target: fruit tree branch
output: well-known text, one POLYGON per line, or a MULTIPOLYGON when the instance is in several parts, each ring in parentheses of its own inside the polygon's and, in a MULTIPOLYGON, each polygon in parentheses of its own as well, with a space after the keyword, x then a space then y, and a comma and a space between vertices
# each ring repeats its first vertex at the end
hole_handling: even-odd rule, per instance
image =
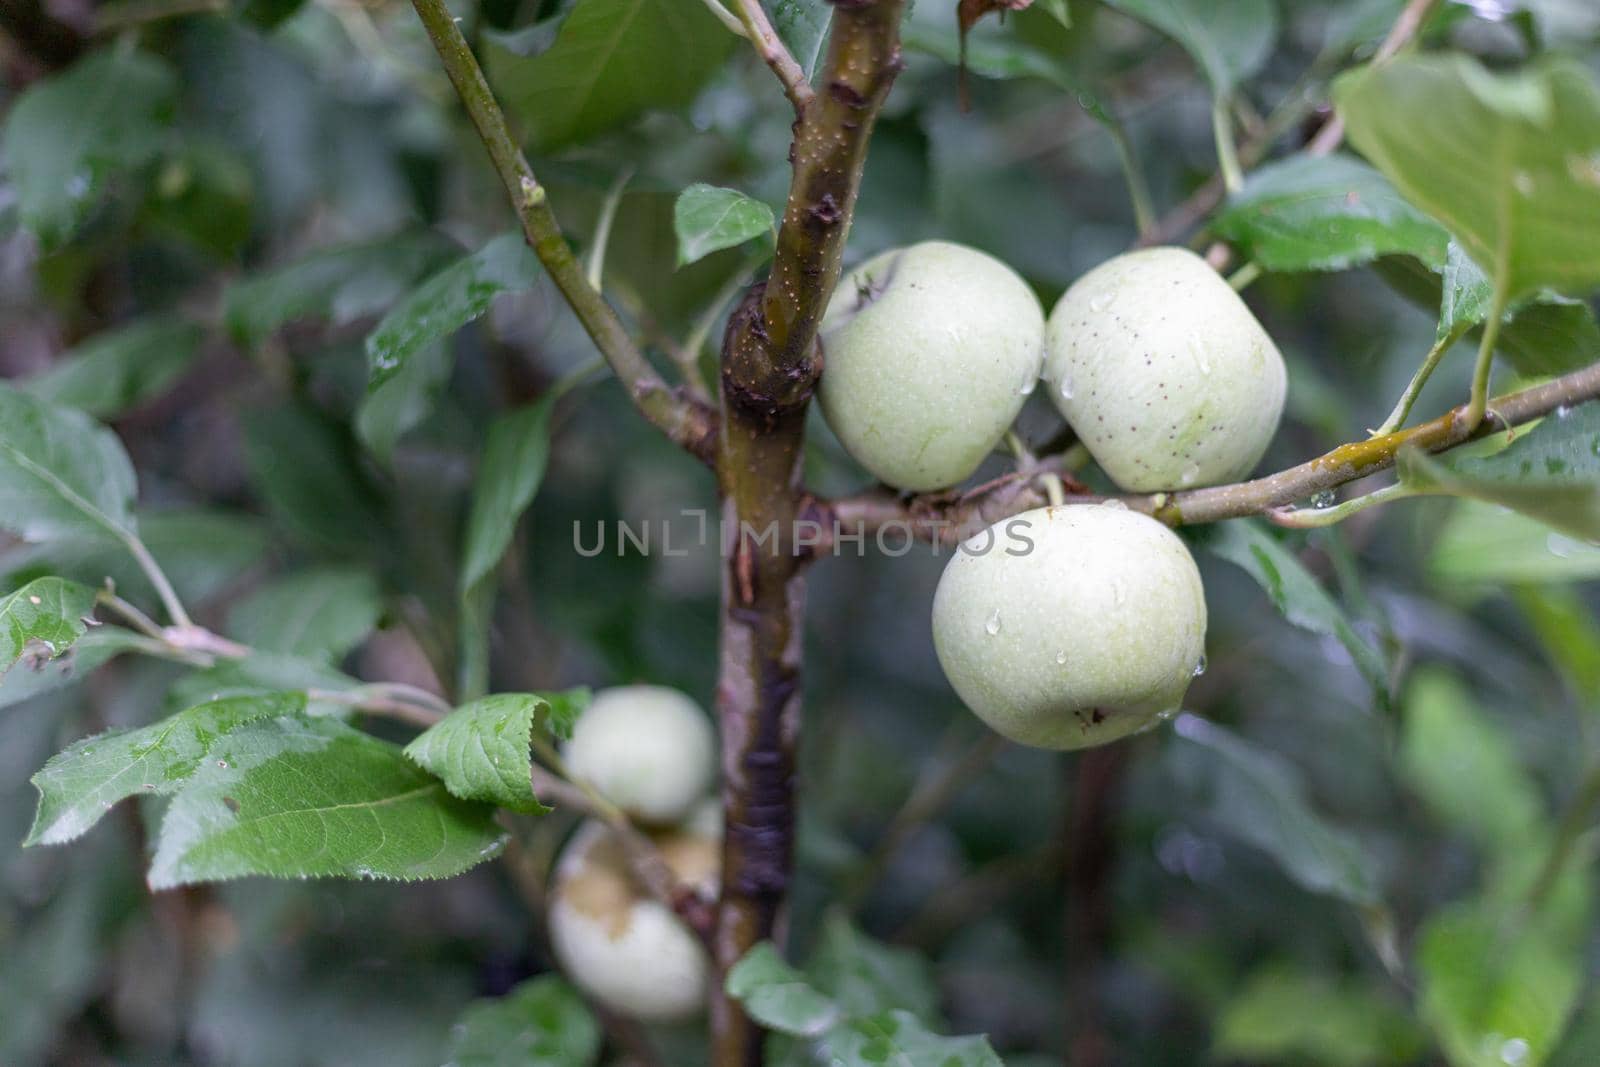
MULTIPOLYGON (((835 0, 831 36, 816 90, 796 122, 791 154, 792 183, 769 277, 749 290, 730 316, 722 344, 721 419, 716 462, 727 537, 722 584, 717 709, 722 738, 723 870, 712 948, 719 980, 757 943, 778 936, 779 917, 789 888, 794 855, 796 754, 800 724, 806 552, 795 543, 806 505, 802 479, 806 410, 821 370, 816 331, 836 283, 872 127, 901 62, 897 28, 906 0, 835 0)), ((755 1067, 763 1062, 764 1034, 718 981, 713 984, 711 1063, 716 1067, 755 1067)))
POLYGON ((790 152, 793 175, 770 274, 761 291, 758 307, 744 317, 745 327, 732 335, 733 345, 724 355, 724 388, 735 403, 768 415, 805 404, 822 369, 815 345, 817 329, 837 280, 872 127, 896 74, 903 67, 897 30, 905 0, 836 0, 832 31, 818 91, 800 114, 790 152))
POLYGON ((760 0, 737 0, 738 15, 746 36, 760 56, 778 78, 798 116, 804 114, 814 98, 814 92, 804 71, 777 34, 760 0))
MULTIPOLYGON (((1150 514, 1171 526, 1191 525, 1262 514, 1392 467, 1400 450, 1412 446, 1430 453, 1442 452, 1492 433, 1496 427, 1514 426, 1562 408, 1600 399, 1600 366, 1600 362, 1549 381, 1490 401, 1488 408, 1494 417, 1473 425, 1465 404, 1417 426, 1342 445, 1308 462, 1252 481, 1176 492, 1118 496, 1128 507, 1150 514)), ((1046 494, 1035 478, 1001 484, 989 491, 960 497, 900 496, 882 488, 851 497, 817 503, 815 511, 824 529, 848 535, 876 532, 890 527, 935 544, 954 545, 1002 519, 1046 504, 1046 494)), ((1107 498, 1071 493, 1066 503, 1096 502, 1107 498)))
POLYGON ((714 414, 667 384, 644 357, 603 295, 589 283, 578 260, 567 243, 542 187, 511 135, 504 116, 477 61, 444 0, 413 0, 413 4, 468 114, 476 128, 518 216, 523 235, 644 417, 686 450, 709 462, 716 431, 714 414))

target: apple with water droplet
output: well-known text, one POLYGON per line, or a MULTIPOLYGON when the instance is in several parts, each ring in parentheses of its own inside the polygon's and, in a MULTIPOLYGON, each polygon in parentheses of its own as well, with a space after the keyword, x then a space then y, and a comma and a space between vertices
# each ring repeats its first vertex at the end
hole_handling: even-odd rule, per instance
POLYGON ((1037 298, 1027 283, 1006 265, 979 250, 948 242, 930 241, 882 253, 842 277, 818 331, 824 363, 818 398, 826 421, 850 455, 886 484, 909 492, 949 488, 972 474, 1010 427, 1039 379, 1044 345, 1044 315, 1037 298))
POLYGON ((1285 400, 1286 369, 1276 345, 1236 292, 1200 257, 1183 248, 1160 247, 1120 255, 1091 270, 1065 292, 1049 317, 1044 375, 1053 401, 1105 473, 1122 489, 1135 492, 1185 489, 1240 480, 1255 468, 1277 428, 1285 400))
POLYGON ((1075 749, 1101 744, 1133 733, 1177 710, 1193 677, 1203 665, 1207 613, 1201 579, 1191 554, 1176 534, 1151 517, 1115 504, 1083 504, 1040 508, 1000 522, 965 542, 947 564, 933 600, 933 635, 938 658, 949 681, 968 707, 993 729, 1018 743, 1049 749, 1075 749))

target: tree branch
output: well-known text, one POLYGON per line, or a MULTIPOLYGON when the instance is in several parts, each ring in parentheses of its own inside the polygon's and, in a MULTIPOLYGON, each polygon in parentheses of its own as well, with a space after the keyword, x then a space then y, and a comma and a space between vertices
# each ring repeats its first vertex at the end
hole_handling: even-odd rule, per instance
POLYGON ((738 14, 746 36, 757 52, 778 78, 798 116, 804 114, 814 98, 814 92, 803 70, 777 34, 759 0, 737 0, 738 14))
POLYGON ((644 417, 679 445, 708 463, 713 453, 716 430, 714 413, 668 385, 648 362, 602 294, 588 283, 581 265, 566 242, 547 197, 509 131, 506 121, 476 59, 443 0, 412 0, 415 7, 468 114, 474 124, 513 205, 527 241, 644 417))
MULTIPOLYGON (((906 0, 837 0, 820 89, 800 113, 791 150, 793 178, 769 278, 751 289, 730 316, 722 344, 721 417, 717 463, 727 537, 721 603, 717 708, 723 743, 723 879, 713 943, 717 972, 722 977, 755 943, 775 936, 791 877, 794 847, 796 751, 800 725, 806 553, 797 546, 797 523, 804 509, 802 466, 806 409, 822 367, 815 332, 835 287, 872 127, 901 62, 897 29, 906 0)), ((763 1059, 763 1033, 717 981, 713 987, 711 1063, 717 1067, 756 1067, 763 1059)))
POLYGON ((793 177, 771 271, 755 307, 747 309, 724 357, 723 386, 732 402, 768 417, 805 405, 822 370, 815 348, 816 331, 836 284, 872 128, 894 78, 903 65, 897 28, 905 0, 837 0, 820 94, 814 95, 800 116, 790 154, 793 177))
MULTIPOLYGON (((1600 399, 1600 362, 1556 379, 1491 401, 1488 406, 1494 418, 1472 425, 1469 405, 1463 404, 1424 424, 1341 446, 1313 460, 1261 478, 1235 484, 1175 492, 1115 497, 1131 508, 1152 515, 1171 526, 1192 525, 1265 513, 1392 467, 1401 448, 1416 447, 1430 453, 1443 452, 1507 426, 1514 426, 1559 409, 1600 399)), ((1016 480, 961 497, 899 496, 881 487, 852 497, 816 502, 813 515, 825 532, 872 533, 891 526, 929 542, 953 546, 1000 520, 1046 504, 1045 492, 1033 480, 1016 480)), ((1066 503, 1097 502, 1108 498, 1074 493, 1066 503)))

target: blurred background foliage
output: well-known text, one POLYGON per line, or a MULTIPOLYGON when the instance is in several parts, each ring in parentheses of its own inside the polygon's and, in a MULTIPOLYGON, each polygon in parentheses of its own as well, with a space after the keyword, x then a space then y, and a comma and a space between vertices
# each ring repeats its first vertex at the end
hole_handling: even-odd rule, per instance
MULTIPOLYGON (((1468 1065, 1600 1064, 1600 1002, 1585 791, 1600 727, 1600 550, 1486 505, 1424 499, 1270 544, 1326 588, 1307 626, 1291 626, 1237 561, 1268 551, 1231 528, 1193 530, 1211 607, 1210 662, 1178 724, 1092 754, 1062 756, 992 743, 944 684, 929 641, 928 602, 942 562, 925 547, 827 561, 812 572, 801 841, 790 956, 806 960, 845 911, 872 937, 916 953, 903 998, 960 1033, 986 1032, 1010 1064, 1468 1065), (1559 845, 1573 861, 1542 872, 1559 845)), ((499 296, 486 315, 368 391, 364 334, 418 280, 511 227, 510 213, 409 5, 388 0, 248 0, 179 16, 165 3, 8 3, 0 109, 47 85, 56 94, 0 140, 0 374, 111 421, 139 468, 147 540, 205 621, 264 648, 322 658, 361 676, 450 688, 463 654, 453 561, 485 426, 590 358, 591 347, 547 280, 499 296), (63 191, 28 219, 30 180, 63 191), (296 629, 280 609, 325 597, 296 629)), ((552 815, 528 843, 529 867, 497 863, 446 883, 406 886, 250 881, 150 895, 140 882, 152 808, 119 810, 77 848, 20 851, 35 804, 28 776, 71 739, 158 716, 178 668, 124 658, 82 682, 0 708, 0 1064, 440 1064, 462 1011, 552 966, 529 897, 570 820, 552 815)), ((1186 50, 1112 4, 1056 1, 980 24, 970 44, 970 111, 961 107, 953 4, 922 0, 907 21, 908 60, 873 143, 848 256, 935 236, 970 243, 1015 265, 1047 300, 1137 235, 1121 160, 1135 158, 1159 214, 1215 172, 1209 86, 1186 50)), ((589 54, 540 65, 564 19, 607 16, 595 0, 486 0, 457 5, 571 237, 587 251, 609 188, 628 173, 606 260, 606 290, 663 363, 759 264, 759 249, 725 249, 679 269, 672 207, 681 188, 703 181, 782 207, 790 113, 767 70, 693 0, 657 0, 621 39, 611 66, 589 54), (602 68, 637 89, 584 95, 572 86, 602 68)), ((601 381, 557 408, 548 475, 506 564, 490 634, 493 688, 539 690, 651 680, 712 700, 718 571, 713 550, 575 556, 573 535, 622 518, 637 528, 716 506, 709 477, 636 418, 615 383, 601 381)), ((1247 295, 1290 362, 1289 414, 1264 467, 1298 463, 1381 422, 1435 336, 1434 308, 1402 295, 1402 263, 1336 273, 1269 273, 1247 295)), ((1332 73, 1371 54, 1402 5, 1391 0, 1216 3, 1216 27, 1239 59, 1238 127, 1282 155, 1317 127, 1332 73)), ((1583 0, 1443 4, 1423 40, 1503 68, 1553 50, 1600 70, 1600 12, 1583 0)), ((151 604, 139 575, 87 545, 60 543, 0 553, 0 592, 39 572, 115 576, 125 597, 151 604)), ((807 461, 814 486, 844 492, 864 480, 818 421, 807 461)), ((777 0, 777 21, 808 66, 826 6, 777 0)), ((1417 408, 1431 416, 1466 395, 1471 358, 1452 353, 1417 408)), ((697 1061, 694 1033, 657 1034, 672 1063, 697 1061)), ((1021 425, 1038 442, 1057 425, 1039 396, 1021 425)))

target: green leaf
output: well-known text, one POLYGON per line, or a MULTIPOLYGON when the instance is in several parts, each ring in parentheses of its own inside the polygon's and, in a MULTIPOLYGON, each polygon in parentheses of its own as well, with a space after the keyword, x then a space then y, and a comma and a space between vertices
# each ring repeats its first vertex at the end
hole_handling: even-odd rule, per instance
POLYGON ((1211 758, 1204 763, 1208 795, 1207 815, 1218 828, 1269 854, 1294 882, 1310 892, 1334 896, 1357 904, 1372 905, 1379 901, 1378 878, 1372 861, 1349 835, 1326 822, 1310 808, 1299 771, 1277 754, 1194 715, 1184 714, 1177 719, 1176 732, 1184 743, 1196 746, 1211 758))
POLYGON ((1508 307, 1546 287, 1579 295, 1600 283, 1600 96, 1587 71, 1573 61, 1549 60, 1513 74, 1492 74, 1465 56, 1407 56, 1344 74, 1333 91, 1351 141, 1413 202, 1443 223, 1496 284, 1508 307))
POLYGON ((202 140, 186 144, 163 159, 145 200, 143 223, 156 232, 168 234, 222 260, 233 261, 251 234, 254 187, 251 172, 242 157, 224 144, 202 140))
POLYGON ((1219 524, 1215 535, 1205 545, 1211 552, 1243 568, 1260 584, 1274 604, 1292 624, 1312 632, 1335 637, 1346 648, 1356 666, 1382 700, 1388 692, 1388 673, 1383 654, 1356 631, 1344 612, 1289 550, 1253 520, 1238 520, 1219 524))
POLYGON ((1456 678, 1440 670, 1424 670, 1412 680, 1405 703, 1404 735, 1400 752, 1400 768, 1405 781, 1444 821, 1467 833, 1488 848, 1504 852, 1522 851, 1543 838, 1544 805, 1537 787, 1518 762, 1514 742, 1476 706, 1469 690, 1456 678))
POLYGON ((1423 488, 1470 497, 1517 510, 1583 542, 1600 542, 1600 403, 1590 402, 1546 417, 1506 447, 1488 456, 1428 455, 1416 449, 1404 449, 1397 459, 1402 482, 1423 488))
POLYGON ((457 800, 438 781, 408 762, 399 748, 331 719, 287 717, 251 723, 227 733, 209 749, 199 770, 173 800, 164 819, 148 879, 154 889, 254 875, 282 877, 343 877, 407 880, 452 877, 496 855, 505 844, 490 807, 457 800))
MULTIPOLYGON (((260 561, 267 550, 267 538, 260 522, 253 517, 223 512, 182 509, 138 512, 136 521, 140 537, 185 602, 202 602, 234 582, 260 561)), ((98 587, 108 579, 115 584, 118 594, 139 604, 154 605, 157 599, 152 583, 123 545, 97 537, 54 538, 44 544, 20 546, 0 555, 0 590, 45 573, 55 574, 98 587)))
POLYGON ((560 978, 545 976, 523 982, 499 999, 474 1001, 453 1029, 449 1060, 451 1067, 591 1067, 600 1053, 601 1035, 598 1023, 581 996, 560 978))
POLYGON ((317 249, 292 263, 232 284, 224 295, 224 318, 232 335, 245 348, 256 348, 281 326, 307 317, 323 317, 340 326, 384 310, 422 278, 459 255, 459 249, 445 238, 431 232, 412 231, 365 243, 317 249))
POLYGON ((547 729, 558 736, 570 736, 572 722, 587 700, 587 691, 574 691, 564 694, 497 694, 460 707, 413 740, 405 749, 406 756, 441 780, 452 794, 463 799, 481 801, 523 813, 542 814, 550 810, 535 797, 530 778, 532 767, 530 746, 534 728, 547 729))
POLYGON ((1214 1026, 1212 1052, 1219 1060, 1258 1063, 1310 1063, 1325 1067, 1374 1067, 1414 1063, 1423 1049, 1422 1036, 1399 1003, 1356 979, 1337 981, 1316 972, 1280 964, 1259 968, 1220 1011, 1214 1026))
POLYGON ((876 1014, 893 1010, 905 1010, 923 1019, 933 1019, 938 1008, 940 994, 929 960, 913 951, 884 944, 866 936, 841 914, 833 913, 824 922, 821 941, 808 965, 807 972, 815 986, 838 1002, 844 1011, 852 1015, 876 1014))
POLYGON ((497 418, 490 426, 482 460, 474 486, 464 540, 460 588, 463 599, 468 599, 493 574, 512 539, 519 519, 537 493, 547 466, 550 443, 549 417, 556 397, 551 395, 497 418))
MULTIPOLYGON (((1102 125, 1115 126, 1117 121, 1099 95, 1082 82, 1066 58, 1052 54, 1011 36, 999 36, 975 30, 968 39, 965 57, 966 69, 977 76, 997 80, 1036 78, 1072 94, 1079 105, 1102 125)), ((907 21, 902 30, 903 48, 933 56, 953 65, 961 63, 962 53, 958 36, 952 28, 936 28, 919 21, 907 21)))
POLYGON ((1464 500, 1454 506, 1433 544, 1428 567, 1433 577, 1448 584, 1499 582, 1569 582, 1600 578, 1600 547, 1593 546, 1554 531, 1542 523, 1499 506, 1464 500))
POLYGON ((370 452, 381 460, 388 462, 399 440, 425 420, 431 413, 453 370, 453 354, 448 343, 435 343, 423 347, 404 362, 398 370, 364 396, 356 413, 355 428, 357 435, 370 452))
POLYGON ((1573 693, 1593 711, 1600 712, 1600 623, 1577 591, 1569 585, 1539 587, 1523 586, 1514 591, 1515 602, 1529 621, 1549 657, 1567 678, 1573 693))
POLYGON ((377 583, 369 571, 350 568, 324 567, 302 571, 265 585, 230 610, 228 632, 243 642, 260 650, 309 657, 331 662, 339 660, 364 641, 376 626, 384 606, 377 583))
POLYGON ((486 312, 496 295, 527 290, 537 279, 542 266, 520 233, 508 233, 491 240, 488 244, 432 275, 388 312, 366 339, 370 388, 377 388, 396 374, 420 350, 441 341, 486 312))
POLYGON ((1348 156, 1313 157, 1300 154, 1264 166, 1251 173, 1240 192, 1231 197, 1211 225, 1216 234, 1239 245, 1248 259, 1271 271, 1337 271, 1368 262, 1387 254, 1410 254, 1437 271, 1444 266, 1449 237, 1440 225, 1405 202, 1380 173, 1348 156))
POLYGON ((1218 96, 1228 96, 1239 83, 1259 70, 1269 55, 1278 32, 1277 8, 1268 0, 1234 0, 1224 5, 1205 0, 1106 0, 1111 6, 1146 22, 1173 38, 1192 56, 1218 96))
POLYGON ((362 558, 369 557, 374 540, 382 538, 383 522, 373 495, 362 475, 358 454, 341 427, 309 408, 292 402, 273 407, 251 409, 243 414, 245 455, 256 488, 277 520, 297 539, 321 550, 362 558))
MULTIPOLYGON (((1497 353, 1507 358, 1520 374, 1531 376, 1556 375, 1588 365, 1600 350, 1600 328, 1587 304, 1543 291, 1522 304, 1501 326, 1496 344, 1497 353)), ((1456 241, 1451 241, 1442 273, 1435 273, 1411 257, 1389 257, 1376 264, 1379 274, 1407 298, 1439 314, 1438 339, 1478 332, 1491 307, 1492 289, 1489 280, 1456 241)))
POLYGON ((27 658, 35 671, 64 652, 87 631, 87 620, 94 608, 96 594, 92 589, 54 577, 44 577, 31 582, 8 596, 0 597, 0 676, 4 675, 21 659, 27 658))
POLYGON ((67 352, 46 371, 20 382, 21 388, 49 403, 78 409, 98 418, 110 417, 136 407, 169 388, 197 357, 204 331, 199 325, 169 316, 155 316, 114 331, 104 332, 67 352))
POLYGON ((547 150, 581 142, 628 121, 647 110, 677 109, 691 102, 737 41, 705 7, 702 0, 578 0, 564 21, 553 44, 541 54, 527 59, 502 46, 491 46, 486 53, 488 73, 498 95, 529 125, 539 146, 547 150))
POLYGON ((105 626, 86 632, 65 654, 37 667, 26 664, 0 675, 0 709, 21 703, 39 695, 81 680, 98 667, 116 656, 137 646, 143 639, 131 631, 118 627, 105 626))
POLYGON ((1482 901, 1466 901, 1434 916, 1423 928, 1418 938, 1417 961, 1422 1016, 1435 1032, 1452 1067, 1540 1067, 1560 1040, 1583 984, 1584 972, 1581 944, 1577 938, 1558 936, 1539 922, 1519 922, 1515 916, 1482 901))
POLYGON ((909 1067, 1003 1067, 1002 1061, 984 1037, 945 1037, 932 1033, 914 1016, 902 1010, 852 1020, 841 1025, 827 1035, 824 1044, 829 1064, 839 1067, 880 1067, 886 1063, 909 1067))
POLYGON ((71 237, 94 209, 112 178, 150 162, 159 150, 173 111, 179 83, 172 69, 149 54, 119 49, 98 50, 58 75, 39 81, 17 99, 0 138, 0 152, 11 175, 22 224, 36 234, 46 249, 55 249, 71 237))
POLYGON ((826 44, 832 16, 832 4, 825 0, 777 0, 774 4, 768 0, 774 29, 809 78, 815 75, 826 52, 826 44))
POLYGON ((775 945, 765 941, 751 948, 728 973, 726 987, 728 995, 740 1001, 751 1018, 767 1028, 798 1037, 815 1037, 831 1029, 841 1016, 839 1006, 808 983, 802 974, 783 960, 775 945))
MULTIPOLYGON (((167 708, 179 710, 224 697, 243 696, 270 696, 283 691, 316 689, 340 692, 359 688, 360 682, 318 659, 267 652, 255 651, 243 658, 222 660, 211 667, 184 675, 170 686, 167 695, 167 708)), ((348 713, 348 706, 331 702, 322 704, 312 701, 310 713, 342 716, 348 713)))
POLYGON ((134 536, 132 506, 136 488, 134 470, 117 436, 79 411, 56 407, 5 384, 0 384, 0 527, 28 541, 110 534, 122 541, 134 536))
POLYGON ((737 190, 696 183, 684 189, 674 204, 674 227, 678 242, 678 265, 683 266, 697 261, 714 252, 734 247, 772 232, 775 225, 774 213, 767 204, 749 197, 737 190))
POLYGON ((199 767, 212 745, 224 734, 250 721, 304 712, 307 703, 303 693, 273 693, 216 700, 195 706, 147 727, 125 731, 112 731, 80 740, 52 758, 31 778, 40 795, 38 810, 25 845, 52 845, 68 842, 88 831, 117 803, 129 797, 146 794, 169 795, 180 790, 199 767))

